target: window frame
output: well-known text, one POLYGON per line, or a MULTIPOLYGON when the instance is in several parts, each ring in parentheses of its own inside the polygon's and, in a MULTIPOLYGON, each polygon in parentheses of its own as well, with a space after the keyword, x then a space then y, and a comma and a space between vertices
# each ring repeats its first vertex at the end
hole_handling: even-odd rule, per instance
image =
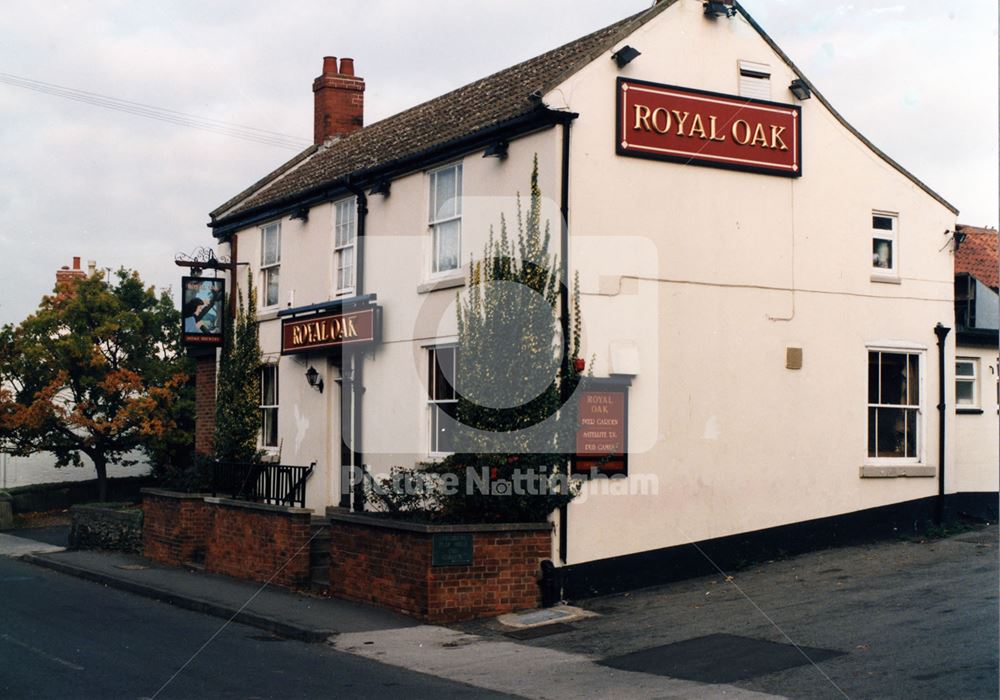
MULTIPOLYGON (((440 406, 447 405, 453 406, 457 415, 458 395, 455 385, 450 386, 450 397, 444 398, 436 396, 437 384, 435 380, 439 354, 443 351, 448 351, 451 355, 451 370, 453 379, 457 371, 457 361, 458 347, 456 343, 444 343, 427 347, 427 397, 426 401, 428 409, 427 427, 428 433, 428 455, 433 458, 442 458, 454 453, 453 451, 441 450, 437 425, 438 415, 436 411, 442 410, 440 406)), ((457 416, 453 414, 452 419, 457 421, 457 416)))
POLYGON ((261 288, 262 292, 260 302, 262 308, 272 308, 280 305, 280 277, 281 255, 281 221, 267 223, 260 226, 261 236, 261 245, 260 268, 262 279, 261 288), (267 258, 267 237, 268 231, 273 229, 276 237, 275 252, 275 259, 269 262, 267 258), (273 274, 276 278, 274 303, 268 303, 268 293, 270 286, 269 281, 273 274))
MULTIPOLYGON (((870 373, 866 384, 866 396, 865 465, 876 466, 893 466, 926 465, 926 424, 927 420, 925 380, 927 368, 926 357, 927 349, 922 346, 893 343, 881 343, 866 345, 866 364, 870 365, 870 353, 889 354, 915 356, 917 360, 917 399, 915 404, 893 404, 877 401, 874 405, 870 401, 870 373), (916 420, 917 434, 914 456, 890 457, 871 456, 868 447, 870 440, 868 412, 873 408, 880 409, 916 410, 916 420)), ((879 391, 881 391, 881 378, 882 364, 880 359, 879 366, 879 391)), ((876 434, 876 454, 878 444, 876 434)))
POLYGON ((263 449, 270 451, 277 450, 280 442, 280 434, 278 428, 278 417, 280 405, 280 394, 279 367, 278 363, 265 363, 260 366, 260 394, 258 407, 260 411, 260 444, 263 449), (265 377, 269 374, 273 375, 273 404, 265 403, 267 382, 265 377), (274 443, 270 444, 267 439, 267 413, 273 414, 272 420, 274 429, 274 443))
POLYGON ((462 252, 463 180, 464 170, 462 161, 456 161, 428 171, 428 227, 430 231, 430 275, 432 279, 456 276, 462 272, 462 252), (442 204, 437 201, 437 178, 447 171, 455 171, 455 188, 450 201, 454 201, 454 210, 451 215, 439 216, 442 204), (448 224, 457 224, 457 250, 454 267, 441 268, 440 263, 441 233, 448 224))
POLYGON ((872 260, 871 271, 873 275, 897 279, 899 275, 899 217, 897 213, 885 211, 874 210, 870 213, 872 218, 871 227, 872 251, 872 260), (888 241, 890 263, 889 267, 881 267, 876 264, 875 247, 877 241, 888 241), (875 218, 885 218, 892 222, 892 230, 879 229, 875 227, 875 218))
POLYGON ((357 256, 357 201, 355 196, 351 196, 334 202, 333 241, 333 294, 338 297, 354 295, 356 288, 357 256), (345 285, 341 283, 341 270, 350 270, 350 284, 345 285), (342 260, 349 250, 352 258, 349 266, 342 266, 342 260), (348 238, 342 239, 341 231, 346 231, 348 238), (342 220, 343 213, 347 220, 342 220))
POLYGON ((956 356, 955 361, 955 409, 960 412, 969 410, 979 412, 981 408, 980 387, 980 374, 979 367, 980 365, 978 357, 956 356), (958 386, 961 382, 972 386, 972 399, 971 403, 959 403, 958 386), (972 367, 972 375, 959 375, 958 366, 961 363, 969 363, 972 367))

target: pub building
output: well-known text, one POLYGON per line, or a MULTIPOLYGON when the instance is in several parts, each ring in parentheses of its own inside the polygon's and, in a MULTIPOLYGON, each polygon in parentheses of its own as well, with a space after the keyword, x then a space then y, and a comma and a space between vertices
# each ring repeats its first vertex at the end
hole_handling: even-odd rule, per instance
POLYGON ((896 525, 953 498, 968 512, 996 498, 997 469, 967 468, 954 460, 955 363, 953 246, 957 209, 852 128, 738 3, 662 0, 641 13, 371 125, 363 125, 364 83, 350 58, 327 58, 312 87, 315 101, 314 145, 210 213, 218 255, 240 263, 235 281, 245 285, 247 263, 256 286, 262 351, 261 448, 282 464, 313 465, 305 505, 321 515, 327 507, 363 507, 347 484, 353 468, 378 475, 448 454, 456 395, 446 377, 455 364, 457 295, 467 286, 468 260, 482 254, 491 226, 516 221, 518 192, 526 196, 535 157, 554 252, 580 284, 582 352, 593 395, 582 411, 576 467, 598 466, 621 480, 589 479, 564 513, 553 513, 552 560, 577 593, 651 582, 668 575, 670 558, 691 542, 725 544, 820 543, 896 525))

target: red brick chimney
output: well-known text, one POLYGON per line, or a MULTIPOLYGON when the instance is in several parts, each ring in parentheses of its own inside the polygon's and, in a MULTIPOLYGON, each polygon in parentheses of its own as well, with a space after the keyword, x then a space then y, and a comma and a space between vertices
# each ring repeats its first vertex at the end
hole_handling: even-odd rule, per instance
POLYGON ((62 266, 62 268, 56 271, 56 285, 59 286, 72 282, 73 280, 85 278, 86 274, 81 268, 81 258, 78 256, 74 256, 72 270, 67 266, 62 266))
POLYGON ((337 57, 324 57, 323 74, 315 79, 313 84, 314 98, 314 144, 321 144, 328 138, 346 135, 363 127, 363 95, 365 87, 364 80, 354 75, 354 63, 352 58, 342 58, 338 65, 337 57))

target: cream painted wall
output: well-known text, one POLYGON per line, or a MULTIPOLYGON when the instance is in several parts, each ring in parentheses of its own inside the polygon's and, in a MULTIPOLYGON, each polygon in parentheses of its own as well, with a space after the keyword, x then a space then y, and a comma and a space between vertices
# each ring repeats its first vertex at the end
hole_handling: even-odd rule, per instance
POLYGON ((966 413, 957 414, 954 419, 955 465, 952 473, 948 478, 949 485, 956 491, 997 491, 1000 486, 1000 432, 998 420, 997 390, 998 356, 997 349, 966 346, 960 346, 956 349, 957 359, 978 359, 977 395, 982 414, 966 413))
MULTIPOLYGON (((773 100, 795 102, 786 87, 795 76, 743 19, 707 21, 697 0, 682 0, 620 43, 635 46, 643 54, 619 72, 608 51, 545 97, 547 103, 581 114, 572 127, 570 227, 573 243, 570 267, 581 271, 586 357, 596 354, 596 374, 607 373, 611 341, 634 341, 640 349, 640 371, 632 385, 630 405, 630 482, 656 481, 658 495, 624 496, 600 493, 608 484, 594 484, 569 509, 569 564, 807 520, 932 495, 937 491, 935 477, 860 478, 860 467, 866 463, 867 405, 867 343, 904 342, 923 349, 923 465, 937 466, 937 351, 934 324, 952 325, 952 258, 941 232, 954 227, 955 216, 857 140, 815 99, 802 102, 804 176, 793 179, 616 156, 614 150, 615 78, 622 76, 736 95, 739 59, 770 64, 773 100), (871 281, 871 214, 874 209, 899 213, 900 284, 871 281), (588 252, 586 240, 644 238, 655 260, 636 265, 588 252), (803 369, 785 370, 786 347, 803 348, 803 369), (620 287, 645 300, 624 314, 620 287), (642 278, 617 282, 621 274, 642 278)), ((949 366, 954 356, 953 335, 946 347, 949 366)))

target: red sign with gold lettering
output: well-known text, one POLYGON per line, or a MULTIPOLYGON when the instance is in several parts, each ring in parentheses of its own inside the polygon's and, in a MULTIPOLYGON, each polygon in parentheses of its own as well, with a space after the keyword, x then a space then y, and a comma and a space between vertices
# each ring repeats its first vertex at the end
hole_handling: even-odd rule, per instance
POLYGON ((573 466, 574 473, 589 473, 593 470, 606 475, 627 474, 626 454, 627 424, 627 396, 624 390, 610 391, 583 390, 579 395, 578 427, 576 437, 576 450, 573 466))
POLYGON ((316 315, 300 319, 284 319, 282 326, 282 354, 286 355, 354 344, 373 343, 376 339, 376 321, 374 308, 367 308, 362 310, 344 313, 316 315))
POLYGON ((801 110, 798 106, 629 79, 619 78, 617 84, 616 152, 621 155, 716 167, 798 178, 802 174, 801 135, 801 110))

